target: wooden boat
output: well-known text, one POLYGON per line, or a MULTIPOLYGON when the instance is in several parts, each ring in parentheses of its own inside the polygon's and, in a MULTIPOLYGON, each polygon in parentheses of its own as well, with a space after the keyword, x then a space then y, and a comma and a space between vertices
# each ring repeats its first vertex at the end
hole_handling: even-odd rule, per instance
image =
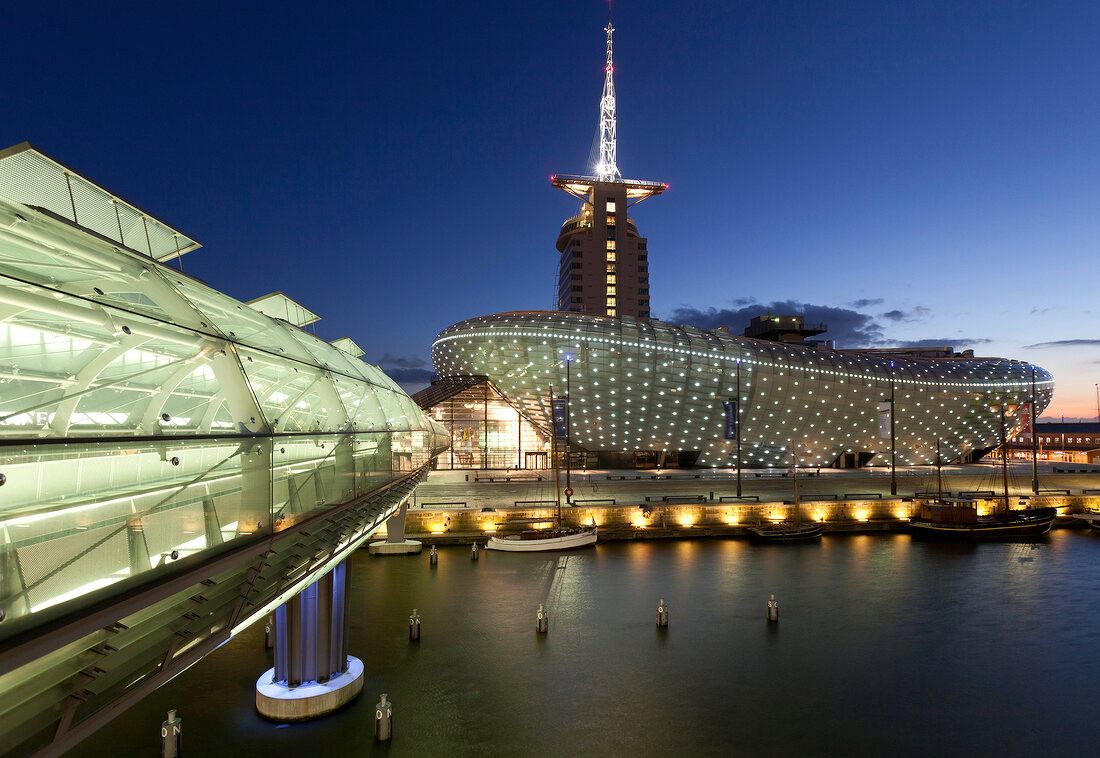
MULTIPOLYGON (((942 481, 939 477, 940 466, 939 445, 937 441, 937 478, 941 482, 938 486, 939 495, 933 500, 918 501, 919 509, 916 515, 909 517, 909 528, 916 534, 937 538, 968 539, 1029 539, 1048 534, 1057 515, 1056 509, 1052 507, 1027 507, 1020 509, 1009 509, 1007 456, 1002 455, 1003 506, 990 515, 979 516, 974 500, 942 497, 942 481)), ((1000 407, 1002 450, 1006 439, 1004 404, 1000 407)))
POLYGON ((526 530, 517 534, 490 537, 486 545, 487 549, 516 552, 532 552, 576 549, 596 544, 597 538, 597 528, 593 526, 577 529, 565 527, 541 530, 526 530))
POLYGON ((941 538, 982 539, 1021 539, 1038 537, 1049 533, 1057 514, 1056 509, 1051 507, 1004 510, 985 516, 978 516, 976 505, 973 501, 947 498, 939 502, 931 501, 922 503, 918 514, 909 519, 909 526, 914 533, 941 538))
POLYGON ((1100 531, 1100 512, 1094 511, 1088 511, 1081 513, 1073 514, 1074 517, 1087 523, 1091 529, 1100 531))
MULTIPOLYGON (((562 519, 560 476, 553 447, 556 436, 552 427, 551 431, 552 457, 554 464, 557 509, 552 528, 544 529, 527 529, 516 534, 494 535, 489 538, 486 545, 487 549, 511 552, 536 552, 569 550, 595 545, 597 541, 597 529, 596 525, 576 528, 563 526, 562 519)), ((553 408, 553 395, 551 390, 551 408, 553 408)), ((567 490, 567 495, 571 494, 571 490, 567 490)), ((543 521, 541 518, 532 521, 543 521)))
POLYGON ((792 479, 794 491, 794 506, 795 518, 794 522, 786 522, 772 523, 767 525, 759 524, 749 527, 750 534, 754 540, 765 542, 800 542, 818 540, 823 536, 823 524, 816 522, 802 522, 797 483, 797 460, 793 441, 791 445, 792 457, 792 479))
POLYGON ((762 541, 775 542, 787 542, 819 540, 823 534, 823 527, 822 523, 807 522, 805 523, 777 523, 766 526, 762 525, 749 527, 749 531, 754 538, 762 541))

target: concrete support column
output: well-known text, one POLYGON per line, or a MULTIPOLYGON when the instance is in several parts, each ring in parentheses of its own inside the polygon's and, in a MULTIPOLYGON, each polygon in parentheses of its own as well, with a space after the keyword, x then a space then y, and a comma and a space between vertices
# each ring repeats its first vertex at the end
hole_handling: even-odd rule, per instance
POLYGON ((350 613, 348 609, 350 597, 351 581, 351 572, 350 559, 346 559, 334 569, 334 611, 343 621, 342 625, 333 624, 333 629, 335 637, 333 644, 334 666, 333 670, 345 674, 348 670, 348 643, 350 632, 350 613))
POLYGON ((329 572, 314 585, 316 592, 316 638, 313 679, 320 683, 327 682, 335 672, 332 665, 332 631, 335 626, 342 626, 343 619, 334 617, 333 593, 334 589, 333 572, 329 572))
POLYGON ((398 555, 417 554, 421 552, 423 544, 419 541, 406 539, 404 534, 408 505, 407 497, 399 507, 386 521, 386 529, 387 539, 383 542, 374 542, 369 544, 368 549, 371 555, 398 555))
POLYGON ((350 563, 345 561, 276 610, 274 666, 257 681, 257 708, 262 716, 281 721, 305 720, 332 711, 357 696, 362 689, 363 667, 359 660, 347 654, 347 642, 350 619, 349 613, 350 563))

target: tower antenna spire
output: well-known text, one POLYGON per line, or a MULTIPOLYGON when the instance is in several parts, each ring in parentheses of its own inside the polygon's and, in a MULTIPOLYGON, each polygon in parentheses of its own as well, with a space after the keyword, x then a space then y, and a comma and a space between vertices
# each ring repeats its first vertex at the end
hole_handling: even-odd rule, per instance
POLYGON ((611 3, 609 2, 609 20, 606 29, 606 55, 605 80, 600 105, 600 159, 595 171, 599 181, 611 181, 622 178, 616 163, 617 138, 616 133, 616 110, 613 77, 613 35, 614 29, 611 22, 611 3))

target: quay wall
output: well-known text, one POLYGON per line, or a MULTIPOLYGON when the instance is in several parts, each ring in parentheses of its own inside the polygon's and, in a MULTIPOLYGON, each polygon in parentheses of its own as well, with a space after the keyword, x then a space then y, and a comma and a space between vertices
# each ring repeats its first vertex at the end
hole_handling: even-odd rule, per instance
MULTIPOLYGON (((794 504, 790 501, 760 502, 704 502, 696 503, 671 503, 653 502, 607 505, 584 505, 562 508, 563 522, 571 526, 596 524, 600 531, 600 541, 695 537, 748 536, 748 527, 760 522, 794 519, 794 504)), ((496 532, 533 528, 532 521, 542 519, 548 527, 556 512, 553 506, 489 508, 465 508, 409 509, 404 534, 427 544, 466 544, 484 539, 496 532)), ((803 518, 823 522, 827 533, 901 532, 917 503, 911 498, 803 501, 800 506, 803 518)), ((1100 509, 1100 495, 1010 497, 1010 507, 1017 508, 1030 504, 1058 508, 1060 517, 1055 526, 1081 525, 1069 515, 1089 509, 1100 509)), ((980 515, 1001 505, 1001 499, 976 499, 980 515)))

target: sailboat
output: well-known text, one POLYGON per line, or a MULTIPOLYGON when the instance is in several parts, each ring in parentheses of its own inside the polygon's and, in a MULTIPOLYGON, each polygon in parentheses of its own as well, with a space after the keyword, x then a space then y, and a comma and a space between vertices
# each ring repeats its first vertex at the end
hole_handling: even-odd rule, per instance
POLYGON ((914 533, 936 538, 973 539, 1025 539, 1039 537, 1049 532, 1057 514, 1054 507, 1028 507, 1012 510, 1009 505, 1005 416, 1004 403, 1000 407, 1002 456, 1003 505, 991 515, 978 516, 976 502, 969 499, 943 498, 942 493, 942 479, 940 469, 939 441, 937 441, 937 471, 938 489, 936 500, 918 500, 919 508, 917 514, 909 518, 909 526, 914 533))
POLYGON ((819 522, 803 522, 801 518, 801 509, 798 495, 796 450, 792 441, 791 445, 792 459, 792 479, 794 491, 794 522, 783 522, 749 527, 749 531, 755 540, 771 542, 785 542, 808 541, 821 539, 823 532, 823 524, 819 522))
MULTIPOLYGON (((556 453, 556 431, 552 426, 551 433, 551 459, 553 460, 556 495, 556 514, 551 528, 523 530, 517 534, 493 535, 489 538, 486 545, 486 549, 514 552, 536 552, 569 550, 595 545, 597 538, 597 528, 594 524, 590 526, 576 528, 563 525, 562 516, 560 471, 556 453)), ((553 393, 551 388, 551 409, 553 409, 553 393)), ((567 498, 573 494, 568 488, 566 492, 567 498)))

